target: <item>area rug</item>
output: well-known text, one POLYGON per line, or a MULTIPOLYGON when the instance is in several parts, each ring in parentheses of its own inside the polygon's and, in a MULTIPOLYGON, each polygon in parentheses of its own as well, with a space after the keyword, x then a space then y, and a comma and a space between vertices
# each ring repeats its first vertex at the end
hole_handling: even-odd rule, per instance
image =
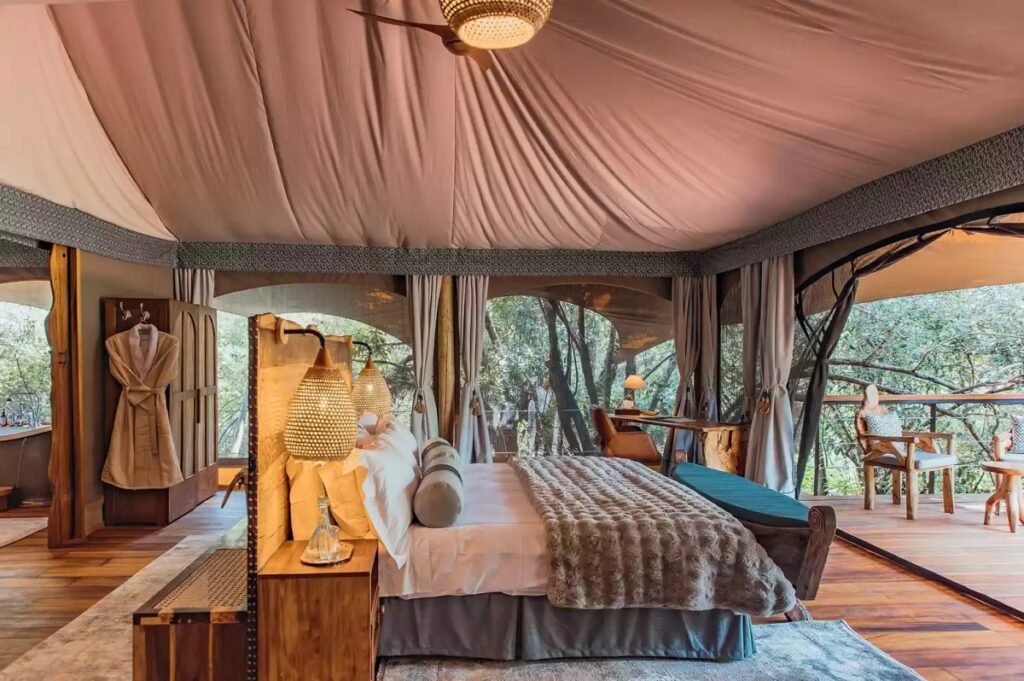
POLYGON ((78 681, 124 681, 132 678, 132 613, 205 551, 221 542, 222 534, 210 534, 187 537, 141 570, 74 620, 0 671, 0 679, 7 681, 73 680, 78 681))
POLYGON ((378 673, 377 681, 638 681, 760 681, 768 679, 791 681, 820 681, 824 680, 923 681, 920 676, 859 636, 844 621, 815 621, 754 626, 754 634, 758 651, 756 656, 745 661, 722 663, 699 661, 626 658, 622 659, 588 659, 533 662, 490 662, 435 658, 385 660, 378 673))
POLYGON ((43 516, 41 517, 6 518, 0 519, 0 547, 6 546, 31 535, 47 527, 48 521, 47 517, 43 516))

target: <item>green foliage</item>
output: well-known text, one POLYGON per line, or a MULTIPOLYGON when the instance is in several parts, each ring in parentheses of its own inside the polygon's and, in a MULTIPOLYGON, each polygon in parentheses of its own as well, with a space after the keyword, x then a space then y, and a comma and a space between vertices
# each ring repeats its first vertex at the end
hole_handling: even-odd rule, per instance
POLYGON ((16 403, 26 403, 30 405, 39 419, 49 421, 50 414, 51 357, 45 329, 46 310, 10 303, 0 303, 0 356, 3 360, 0 364, 0 400, 6 401, 9 397, 16 403))
MULTIPOLYGON (((855 305, 834 356, 827 393, 860 395, 863 383, 876 383, 882 393, 931 394, 1017 393, 1024 389, 1024 285, 1004 285, 892 299, 855 305)), ((960 492, 981 492, 991 490, 991 478, 980 471, 980 461, 991 458, 991 436, 1009 430, 1010 415, 1024 413, 1024 406, 968 405, 940 405, 936 429, 955 434, 958 463, 956 489, 960 492)), ((857 407, 850 405, 825 405, 819 431, 821 452, 825 463, 825 487, 830 494, 859 494, 863 488, 860 456, 854 439, 853 420, 857 407)), ((931 430, 927 406, 901 405, 891 408, 901 416, 906 430, 931 430)), ((813 467, 805 475, 805 492, 813 491, 813 467)))
MULTIPOLYGON (((541 309, 541 300, 535 297, 512 296, 490 300, 487 309, 489 328, 485 343, 481 387, 493 424, 500 424, 493 442, 497 454, 529 454, 568 450, 555 415, 556 405, 551 392, 547 323, 541 309), (536 415, 535 423, 530 421, 531 401, 536 415)), ((604 316, 584 309, 584 331, 580 334, 578 324, 579 307, 563 302, 556 330, 559 350, 572 393, 587 424, 591 424, 589 413, 591 406, 617 406, 623 399, 622 385, 628 370, 645 376, 649 389, 637 395, 638 405, 670 410, 678 382, 671 341, 639 354, 631 363, 608 361, 618 348, 618 337, 612 324, 604 316), (587 387, 588 374, 598 390, 592 397, 587 387), (590 362, 585 361, 580 349, 585 345, 590 362)))

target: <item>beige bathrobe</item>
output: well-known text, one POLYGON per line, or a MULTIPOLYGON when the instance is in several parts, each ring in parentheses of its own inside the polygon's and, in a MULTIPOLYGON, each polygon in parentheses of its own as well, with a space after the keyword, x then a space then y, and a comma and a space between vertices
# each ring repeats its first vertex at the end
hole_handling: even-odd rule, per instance
POLYGON ((179 342, 174 336, 161 332, 151 325, 140 324, 127 331, 111 336, 106 342, 111 374, 123 387, 117 408, 107 457, 102 476, 103 481, 120 488, 131 489, 166 488, 183 479, 172 436, 165 395, 166 389, 178 370, 179 342))

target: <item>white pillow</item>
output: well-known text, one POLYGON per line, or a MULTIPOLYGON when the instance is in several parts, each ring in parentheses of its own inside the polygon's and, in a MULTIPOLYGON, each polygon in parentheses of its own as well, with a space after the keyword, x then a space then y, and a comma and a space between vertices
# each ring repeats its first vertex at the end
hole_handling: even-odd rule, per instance
POLYGON ((399 568, 404 567, 409 555, 409 529, 413 520, 413 499, 419 483, 419 469, 416 461, 415 438, 411 452, 403 448, 381 447, 393 439, 397 442, 404 440, 401 435, 390 428, 384 435, 384 439, 378 436, 376 449, 358 450, 352 454, 359 453, 362 465, 366 470, 366 478, 362 486, 365 511, 377 536, 399 568))
POLYGON ((419 462, 419 451, 415 436, 407 425, 395 419, 384 419, 378 426, 376 434, 368 449, 383 451, 389 451, 395 454, 403 455, 411 459, 416 466, 419 462))
POLYGON ((364 412, 357 417, 357 425, 356 448, 366 448, 370 446, 375 435, 378 424, 378 419, 377 415, 371 412, 364 412))

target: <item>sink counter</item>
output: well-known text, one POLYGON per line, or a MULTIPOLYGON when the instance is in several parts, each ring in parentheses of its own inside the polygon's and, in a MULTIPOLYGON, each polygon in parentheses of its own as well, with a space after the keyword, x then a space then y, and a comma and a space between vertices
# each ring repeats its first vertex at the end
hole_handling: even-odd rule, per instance
POLYGON ((4 427, 0 427, 0 442, 4 442, 17 440, 42 434, 48 433, 53 429, 50 424, 36 426, 4 427))
POLYGON ((50 503, 51 495, 47 471, 50 455, 52 426, 48 424, 34 427, 25 426, 0 428, 0 486, 10 486, 15 488, 9 500, 10 508, 22 505, 46 505, 50 503))

